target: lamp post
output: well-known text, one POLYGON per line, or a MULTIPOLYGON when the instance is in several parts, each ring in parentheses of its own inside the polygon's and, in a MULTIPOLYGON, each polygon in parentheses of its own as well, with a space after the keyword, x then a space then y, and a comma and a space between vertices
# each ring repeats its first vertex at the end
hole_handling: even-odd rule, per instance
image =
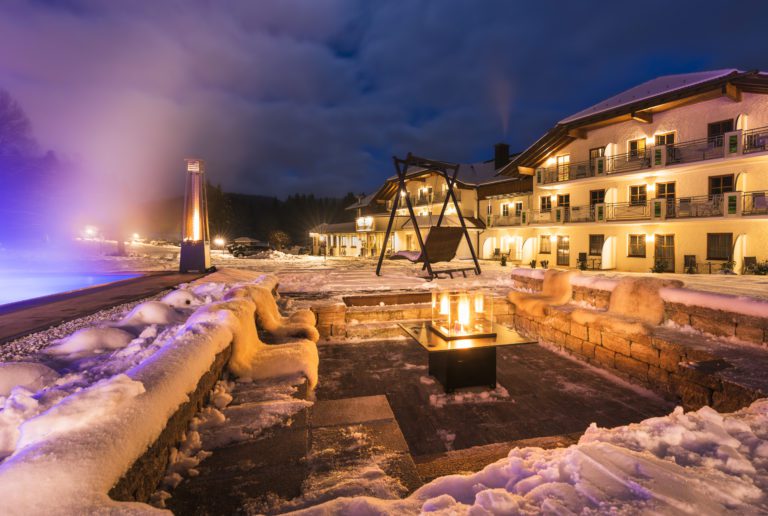
POLYGON ((204 272, 212 269, 210 254, 210 239, 208 221, 207 203, 204 172, 204 161, 197 159, 186 159, 186 181, 183 224, 180 257, 180 272, 204 272))

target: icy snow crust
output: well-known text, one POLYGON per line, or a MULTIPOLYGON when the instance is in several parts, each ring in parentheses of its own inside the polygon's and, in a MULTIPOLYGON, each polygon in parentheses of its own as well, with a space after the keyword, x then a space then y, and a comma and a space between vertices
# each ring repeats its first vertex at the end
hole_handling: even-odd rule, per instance
POLYGON ((707 407, 686 414, 679 407, 669 415, 614 429, 602 429, 592 425, 576 445, 560 449, 513 448, 507 457, 473 474, 441 477, 422 487, 405 500, 383 500, 369 497, 341 498, 304 510, 299 514, 417 514, 427 512, 443 514, 627 514, 650 513, 677 514, 719 514, 730 510, 743 514, 761 514, 768 510, 765 493, 768 487, 768 400, 759 400, 747 408, 734 413, 722 415, 707 407))
POLYGON ((234 341, 230 370, 243 377, 267 377, 273 374, 305 374, 314 385, 317 378, 317 351, 313 342, 304 341, 267 347, 259 341, 255 326, 256 301, 243 293, 257 286, 270 294, 276 285, 276 278, 247 272, 217 273, 220 283, 207 282, 184 286, 185 293, 168 294, 163 300, 140 303, 119 321, 104 321, 91 328, 85 328, 49 347, 52 369, 36 364, 2 364, 0 382, 9 394, 0 397, 0 461, 0 509, 1 514, 66 514, 100 512, 145 513, 155 510, 145 504, 116 502, 108 498, 107 492, 159 436, 169 418, 188 398, 203 374, 208 371, 217 354, 234 341))

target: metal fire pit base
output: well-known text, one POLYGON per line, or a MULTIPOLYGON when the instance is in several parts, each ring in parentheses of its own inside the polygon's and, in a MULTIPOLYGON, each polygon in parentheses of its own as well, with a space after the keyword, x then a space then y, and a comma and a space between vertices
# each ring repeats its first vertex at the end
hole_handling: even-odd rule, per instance
POLYGON ((481 348, 458 349, 434 353, 429 353, 429 374, 439 381, 447 393, 453 392, 458 388, 480 386, 496 389, 496 347, 483 347, 481 348))

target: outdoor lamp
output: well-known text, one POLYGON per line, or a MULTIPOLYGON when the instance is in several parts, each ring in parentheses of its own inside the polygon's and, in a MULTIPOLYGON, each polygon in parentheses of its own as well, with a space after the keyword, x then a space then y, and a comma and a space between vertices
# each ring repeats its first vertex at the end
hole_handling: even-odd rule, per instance
POLYGON ((180 258, 180 272, 203 272, 211 268, 209 227, 208 222, 207 202, 204 173, 204 161, 197 159, 186 159, 186 182, 180 258))

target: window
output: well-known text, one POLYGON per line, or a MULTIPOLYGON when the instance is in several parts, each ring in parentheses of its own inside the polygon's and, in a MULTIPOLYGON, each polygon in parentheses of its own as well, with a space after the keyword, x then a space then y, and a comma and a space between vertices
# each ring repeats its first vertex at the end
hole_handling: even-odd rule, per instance
POLYGON ((600 157, 604 157, 605 155, 605 147, 603 146, 604 147, 599 147, 590 149, 589 153, 590 161, 600 157))
POLYGON ((590 205, 593 206, 596 204, 601 204, 605 202, 605 189, 598 190, 590 190, 590 205))
POLYGON ((628 257, 646 257, 646 236, 642 234, 629 235, 628 250, 628 257))
POLYGON ((552 208, 552 205, 550 196, 542 196, 540 199, 540 211, 543 212, 550 212, 552 208))
POLYGON ((570 203, 570 194, 565 194, 561 195, 557 195, 557 203, 558 207, 565 207, 565 208, 569 207, 570 203))
POLYGON ((523 203, 521 202, 515 202, 515 216, 521 216, 523 209, 523 203))
POLYGON ((487 207, 487 215, 492 215, 492 204, 489 200, 487 207))
POLYGON ((670 182, 668 183, 657 183, 656 188, 657 192, 656 193, 657 198, 672 199, 672 201, 675 197, 675 182, 670 182))
POLYGON ((540 235, 539 254, 551 254, 551 241, 549 235, 540 235))
POLYGON ((562 181, 569 179, 569 168, 570 156, 568 155, 557 156, 556 160, 558 180, 562 181))
POLYGON ((670 133, 658 134, 655 137, 655 141, 657 146, 666 145, 673 145, 675 141, 675 132, 668 132, 670 133))
POLYGON ((707 233, 707 260, 730 260, 732 255, 731 251, 732 247, 733 233, 707 233))
POLYGON ((719 147, 723 146, 723 135, 728 132, 733 131, 734 124, 733 123, 733 119, 729 119, 708 124, 708 139, 711 145, 715 147, 719 147))
POLYGON ((635 205, 642 205, 646 204, 647 200, 646 185, 638 185, 634 186, 630 186, 630 204, 635 205))
POLYGON ((640 139, 634 140, 629 141, 629 159, 637 159, 645 156, 646 144, 645 137, 640 139))
POLYGON ((590 234, 589 237, 589 256, 601 256, 602 254, 603 245, 605 240, 604 235, 601 234, 595 235, 590 234))
POLYGON ((505 203, 503 204, 501 204, 501 215, 504 217, 508 217, 509 215, 509 204, 505 203))
POLYGON ((710 197, 734 191, 734 175, 714 176, 709 177, 709 193, 710 197))
POLYGON ((557 253, 556 262, 558 266, 570 266, 569 241, 569 236, 557 236, 557 253))

